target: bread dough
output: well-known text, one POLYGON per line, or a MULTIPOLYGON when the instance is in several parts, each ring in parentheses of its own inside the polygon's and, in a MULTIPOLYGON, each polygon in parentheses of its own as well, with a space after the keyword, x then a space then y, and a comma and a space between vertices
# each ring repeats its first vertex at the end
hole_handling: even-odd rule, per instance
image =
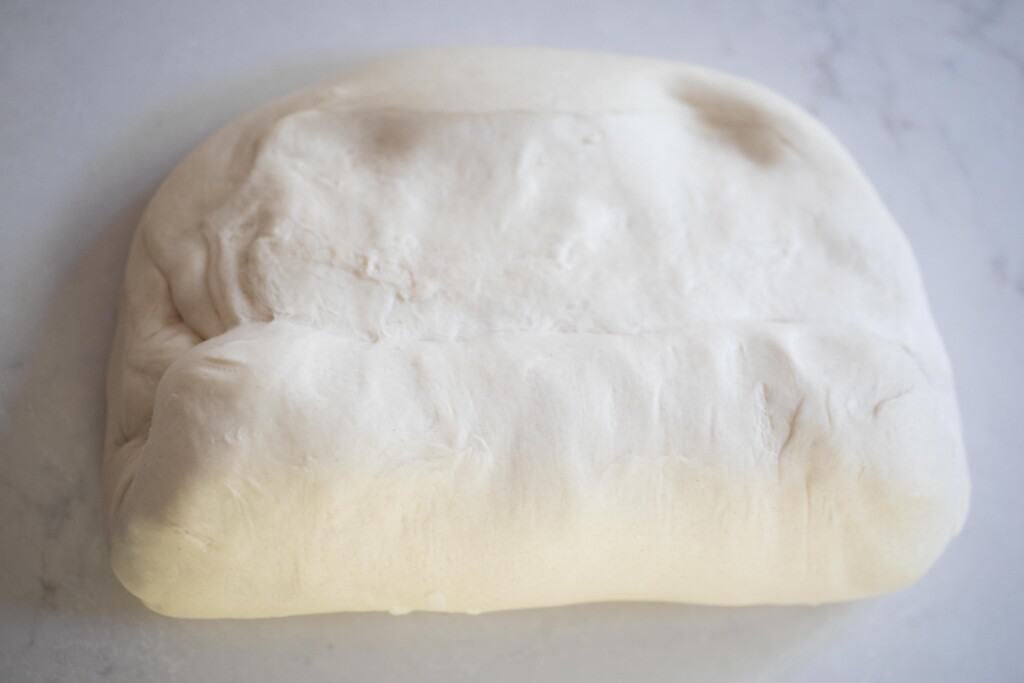
POLYGON ((659 61, 542 50, 448 50, 390 59, 252 113, 215 134, 172 173, 145 211, 131 250, 110 373, 105 475, 106 507, 114 571, 127 588, 157 612, 184 617, 259 617, 346 610, 475 612, 592 601, 649 600, 732 605, 839 601, 895 589, 922 575, 962 526, 968 506, 968 483, 951 374, 908 243, 853 161, 821 126, 791 104, 752 84, 702 69, 659 61))

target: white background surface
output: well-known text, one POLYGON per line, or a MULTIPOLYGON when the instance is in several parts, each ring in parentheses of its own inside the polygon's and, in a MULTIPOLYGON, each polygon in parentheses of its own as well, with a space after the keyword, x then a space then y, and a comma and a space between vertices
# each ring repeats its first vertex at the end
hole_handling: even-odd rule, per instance
POLYGON ((1024 680, 1024 532, 1022 528, 1024 326, 1024 2, 614 2, 443 2, 39 1, 0 1, 0 681, 504 680, 1024 680), (174 163, 215 127, 255 104, 334 74, 346 65, 401 48, 452 44, 534 44, 647 54, 701 63, 757 80, 788 95, 827 123, 865 168, 913 242, 957 375, 974 488, 972 513, 966 528, 927 578, 902 593, 857 604, 816 608, 722 609, 661 605, 600 605, 467 617, 435 615, 336 615, 251 622, 187 622, 151 615, 119 586, 109 570, 99 516, 98 470, 103 416, 102 380, 126 246, 142 205, 174 163))

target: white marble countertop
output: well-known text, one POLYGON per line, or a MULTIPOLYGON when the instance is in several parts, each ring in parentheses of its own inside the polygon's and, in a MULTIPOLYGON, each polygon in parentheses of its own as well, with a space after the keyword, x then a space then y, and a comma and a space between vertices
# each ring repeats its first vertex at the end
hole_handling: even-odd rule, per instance
POLYGON ((0 7, 0 602, 0 681, 519 680, 1023 680, 1024 563, 1024 413, 1018 394, 1024 375, 1024 1, 733 2, 497 1, 419 3, 375 0, 112 2, 5 0, 0 7), (469 617, 434 615, 337 615, 248 622, 171 620, 149 613, 119 586, 109 570, 98 510, 98 477, 103 409, 102 381, 125 250, 142 204, 178 158, 219 123, 260 102, 335 73, 347 64, 401 48, 452 44, 534 44, 647 54, 701 63, 757 80, 786 94, 825 121, 859 160, 912 240, 957 376, 974 488, 972 513, 964 532, 926 578, 901 593, 856 604, 815 608, 721 609, 663 605, 597 605, 469 617))

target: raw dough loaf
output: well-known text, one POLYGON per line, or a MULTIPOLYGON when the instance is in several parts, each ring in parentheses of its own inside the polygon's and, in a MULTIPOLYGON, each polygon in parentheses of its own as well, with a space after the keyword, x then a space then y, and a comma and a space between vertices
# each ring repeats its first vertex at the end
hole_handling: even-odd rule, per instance
POLYGON ((455 50, 391 59, 248 115, 213 136, 174 171, 145 211, 130 254, 110 374, 105 487, 113 566, 122 583, 155 611, 183 617, 257 617, 346 610, 477 612, 590 601, 648 600, 722 604, 813 603, 851 599, 901 587, 924 573, 962 526, 968 505, 968 482, 950 370, 908 243, 854 163, 826 131, 793 105, 749 83, 701 69, 658 61, 535 50, 455 50))

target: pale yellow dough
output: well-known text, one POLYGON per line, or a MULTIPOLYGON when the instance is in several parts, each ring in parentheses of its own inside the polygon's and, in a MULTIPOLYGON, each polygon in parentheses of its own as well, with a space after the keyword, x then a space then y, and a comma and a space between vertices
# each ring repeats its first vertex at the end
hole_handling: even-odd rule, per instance
POLYGON ((182 617, 259 617, 346 610, 477 612, 591 601, 648 600, 720 604, 815 603, 856 598, 904 586, 927 570, 965 521, 969 488, 951 374, 908 243, 852 160, 822 127, 791 104, 751 84, 703 69, 657 61, 541 50, 448 50, 383 61, 249 115, 217 133, 175 169, 146 210, 131 250, 110 373, 105 487, 113 566, 122 583, 155 611, 182 617))

